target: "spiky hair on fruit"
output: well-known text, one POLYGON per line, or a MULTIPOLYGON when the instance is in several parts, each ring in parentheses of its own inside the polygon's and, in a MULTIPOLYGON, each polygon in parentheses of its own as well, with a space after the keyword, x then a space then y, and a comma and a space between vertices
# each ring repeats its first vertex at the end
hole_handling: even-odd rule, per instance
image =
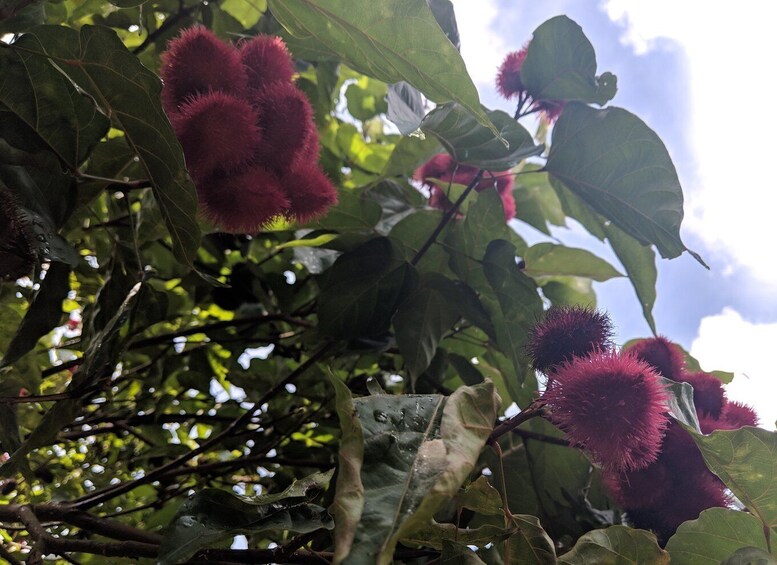
POLYGON ((314 163, 302 163, 282 177, 282 186, 290 203, 289 210, 299 223, 305 223, 323 214, 332 206, 337 203, 337 190, 326 176, 314 163))
POLYGON ((589 308, 578 306, 551 307, 545 314, 543 319, 537 323, 531 331, 527 345, 528 352, 535 369, 547 374, 552 373, 558 366, 575 358, 585 356, 598 351, 603 351, 612 348, 612 322, 606 314, 589 308))
POLYGON ((643 469, 628 471, 605 469, 603 475, 604 484, 619 506, 624 509, 631 524, 636 527, 653 531, 662 543, 666 542, 682 522, 697 518, 702 511, 714 507, 724 507, 730 502, 724 485, 706 466, 698 448, 688 432, 675 422, 671 422, 666 431, 659 456, 655 462, 643 469))
POLYGON ((521 68, 528 52, 528 43, 519 50, 509 53, 505 58, 499 68, 496 80, 496 87, 501 96, 507 99, 513 98, 525 90, 520 74, 521 68))
POLYGON ((264 140, 257 153, 257 158, 262 164, 279 172, 292 169, 300 159, 305 157, 311 145, 311 138, 317 135, 313 119, 313 113, 309 102, 303 93, 293 84, 276 82, 263 89, 258 95, 256 104, 259 114, 259 126, 264 140))
POLYGON ((184 150, 188 168, 196 179, 203 179, 220 169, 226 171, 240 167, 253 159, 259 147, 261 139, 257 122, 259 118, 253 107, 246 101, 222 92, 213 92, 193 97, 181 106, 179 112, 172 115, 171 122, 184 150))
POLYGON ((294 72, 294 64, 285 44, 280 37, 269 35, 259 35, 240 43, 239 48, 239 53, 247 74, 247 87, 256 93, 274 82, 291 83, 294 72))
POLYGON ((198 185, 198 195, 206 216, 225 231, 233 233, 256 233, 277 218, 287 213, 290 203, 283 190, 280 179, 274 172, 262 166, 254 165, 239 172, 226 175, 216 174, 198 185))
POLYGON ((626 349, 627 353, 640 359, 646 362, 652 366, 664 377, 672 380, 679 381, 685 369, 685 363, 684 356, 679 347, 662 336, 645 339, 639 341, 626 349))
POLYGON ((582 447, 591 454, 593 459, 607 469, 632 470, 643 468, 656 460, 668 419, 666 411, 667 393, 654 370, 644 362, 612 350, 596 352, 584 357, 576 357, 558 367, 554 372, 543 398, 550 411, 550 420, 565 432, 572 443, 582 447))
POLYGON ((210 30, 201 26, 195 26, 184 31, 169 43, 168 48, 162 55, 162 64, 160 72, 164 85, 162 96, 163 107, 168 114, 175 113, 186 100, 196 95, 219 91, 241 97, 245 95, 247 80, 246 73, 237 51, 233 46, 222 41, 210 30))
POLYGON ((0 187, 0 279, 15 280, 30 274, 34 267, 37 257, 34 242, 34 235, 30 224, 14 196, 6 189, 0 187))
POLYGON ((727 401, 722 410, 721 418, 731 425, 736 429, 746 426, 758 426, 759 422, 758 416, 753 408, 742 403, 734 401, 727 401))

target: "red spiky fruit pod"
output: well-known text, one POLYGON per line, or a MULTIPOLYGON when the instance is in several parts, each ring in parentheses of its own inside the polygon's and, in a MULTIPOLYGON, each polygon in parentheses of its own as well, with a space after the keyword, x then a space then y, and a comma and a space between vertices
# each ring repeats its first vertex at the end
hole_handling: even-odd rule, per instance
POLYGON ((682 351, 673 343, 664 337, 658 335, 658 337, 641 340, 627 349, 626 352, 646 362, 652 366, 664 377, 672 380, 679 381, 685 369, 685 363, 682 351))
POLYGON ((620 355, 616 350, 594 353, 585 357, 576 357, 556 369, 543 397, 550 410, 550 419, 566 432, 571 442, 582 447, 591 454, 593 459, 607 469, 632 470, 643 468, 656 460, 668 420, 666 409, 667 393, 654 370, 648 365, 633 357, 620 355))
POLYGON ((746 426, 758 426, 759 420, 758 416, 753 408, 742 403, 733 401, 727 401, 722 410, 721 419, 726 421, 732 427, 729 429, 737 429, 746 426))
POLYGON ((282 185, 289 202, 289 214, 295 218, 298 222, 303 224, 326 213, 330 207, 337 203, 337 190, 323 172, 313 163, 301 163, 282 177, 282 185))
POLYGON ((227 233, 256 233, 276 218, 286 213, 290 204, 284 192, 279 178, 274 172, 258 165, 253 165, 243 170, 229 174, 215 174, 198 185, 199 200, 205 216, 227 233))
POLYGON ((273 169, 281 175, 293 168, 301 160, 308 157, 312 151, 317 151, 317 133, 313 118, 313 112, 309 102, 303 93, 295 85, 288 83, 276 82, 262 90, 256 100, 259 116, 259 125, 263 138, 257 153, 257 158, 261 164, 273 169))
POLYGON ((253 158, 260 144, 260 131, 257 125, 258 115, 254 108, 246 101, 222 92, 213 92, 196 96, 181 106, 180 111, 172 115, 171 122, 184 150, 187 165, 195 180, 199 181, 211 175, 218 170, 228 171, 242 166, 253 158))
POLYGON ((210 30, 200 25, 185 30, 176 38, 169 43, 168 48, 162 55, 162 64, 160 73, 164 83, 162 94, 162 106, 169 115, 177 112, 180 106, 189 98, 199 94, 218 91, 241 97, 245 96, 247 79, 245 71, 238 52, 233 46, 222 41, 210 30))
POLYGON ((240 57, 246 70, 247 84, 250 91, 257 92, 275 82, 281 82, 290 83, 294 73, 294 64, 286 46, 281 38, 273 35, 258 35, 240 44, 239 49, 240 57))
POLYGON ((498 91, 504 98, 509 99, 514 97, 526 90, 520 78, 520 71, 527 54, 528 48, 528 42, 521 50, 509 53, 505 58, 499 68, 496 80, 496 86, 498 91))
POLYGON ((547 374, 552 373, 556 367, 577 357, 582 357, 598 351, 609 350, 612 346, 612 323, 606 314, 588 308, 577 306, 551 308, 546 312, 543 320, 537 323, 531 331, 527 347, 535 369, 547 374))

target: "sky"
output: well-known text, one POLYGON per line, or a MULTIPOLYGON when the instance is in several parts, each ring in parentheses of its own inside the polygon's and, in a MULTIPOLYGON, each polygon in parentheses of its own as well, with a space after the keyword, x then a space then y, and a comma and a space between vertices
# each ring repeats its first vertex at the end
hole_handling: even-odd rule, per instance
MULTIPOLYGON (((686 254, 672 261, 658 260, 658 297, 654 312, 659 333, 689 349, 705 370, 725 370, 737 374, 727 389, 728 397, 755 406, 764 427, 773 428, 777 415, 777 370, 770 354, 777 345, 777 258, 772 250, 776 182, 767 171, 776 145, 769 135, 777 130, 777 112, 773 104, 773 60, 777 53, 771 28, 777 14, 777 4, 766 0, 739 0, 734 11, 729 4, 686 0, 547 0, 540 3, 512 0, 454 0, 464 59, 485 105, 511 111, 510 105, 498 96, 493 85, 496 70, 506 54, 521 47, 540 23, 562 13, 579 23, 597 51, 598 73, 609 71, 617 75, 619 91, 611 105, 624 107, 641 117, 663 140, 677 168, 685 196, 685 216, 681 234, 687 246, 702 255, 711 268, 707 271, 686 254)), ((618 279, 595 285, 600 306, 610 312, 617 329, 617 342, 651 335, 628 280, 618 279)), ((609 250, 578 227, 553 233, 567 245, 585 247, 618 264, 609 250)), ((521 233, 533 237, 532 228, 521 226, 521 233)))

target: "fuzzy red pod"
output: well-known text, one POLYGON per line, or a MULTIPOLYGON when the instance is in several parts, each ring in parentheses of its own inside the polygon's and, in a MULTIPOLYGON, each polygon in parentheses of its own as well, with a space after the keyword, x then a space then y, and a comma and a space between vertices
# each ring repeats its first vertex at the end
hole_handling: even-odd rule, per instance
POLYGON ((594 353, 586 357, 577 357, 556 369, 543 397, 550 410, 550 419, 566 432, 571 442, 582 447, 590 453, 593 459, 607 469, 632 470, 643 468, 656 460, 660 451, 661 441, 668 423, 666 409, 667 393, 656 372, 647 364, 629 356, 623 356, 613 350, 594 353))
POLYGON ((662 336, 653 338, 643 339, 633 345, 626 350, 627 353, 640 359, 646 362, 652 366, 664 377, 676 381, 680 381, 685 368, 685 363, 683 354, 679 347, 662 336))
POLYGON ((205 216, 227 233, 255 233, 259 231, 274 219, 286 213, 290 203, 283 190, 280 179, 275 173, 261 166, 253 165, 239 172, 226 175, 216 174, 198 185, 198 194, 205 216))
POLYGON ((303 224, 326 213, 330 208, 337 203, 337 190, 323 172, 313 163, 302 163, 282 177, 282 186, 290 203, 289 214, 295 217, 298 222, 303 224))
POLYGON ((536 324, 530 333, 527 348, 535 369, 547 374, 553 372, 554 368, 577 357, 585 356, 598 351, 603 351, 612 348, 612 323, 606 314, 588 308, 577 306, 550 308, 542 320, 536 324))
POLYGON ((240 97, 244 96, 246 91, 247 77, 238 52, 232 45, 222 41, 210 30, 200 25, 185 30, 168 44, 168 48, 162 55, 162 64, 160 73, 164 83, 162 94, 163 107, 168 114, 174 114, 187 99, 198 94, 220 91, 240 97))
POLYGON ((604 471, 604 483, 615 500, 626 511, 631 523, 636 527, 654 531, 662 543, 666 542, 681 523, 697 518, 702 511, 712 507, 725 507, 729 501, 724 484, 706 468, 701 454, 690 435, 677 422, 671 422, 667 429, 658 459, 646 468, 634 471, 620 472, 604 471))
POLYGON ((742 403, 733 401, 727 401, 722 410, 721 419, 732 427, 727 429, 737 429, 746 426, 758 426, 759 422, 758 416, 753 408, 742 403))
POLYGON ((310 104, 305 95, 294 85, 289 83, 275 82, 262 90, 256 98, 256 104, 259 114, 259 125, 263 138, 257 153, 257 158, 261 164, 273 169, 281 175, 292 168, 300 161, 308 157, 313 148, 318 148, 315 140, 317 133, 310 104))
POLYGON ((537 110, 544 115, 546 120, 551 124, 556 122, 563 112, 565 105, 565 101, 551 100, 539 100, 534 103, 533 108, 537 110))
POLYGON ((191 99, 181 107, 179 112, 173 115, 171 121, 184 150, 188 168, 197 181, 201 180, 219 170, 229 171, 245 164, 253 158, 260 144, 261 136, 257 125, 258 115, 252 106, 246 101, 222 92, 211 92, 191 99))
POLYGON ((689 383, 693 388, 693 395, 695 410, 701 415, 709 415, 713 418, 718 418, 720 415, 726 400, 724 390, 721 381, 713 376, 703 372, 682 372, 678 378, 679 381, 689 383))
POLYGON ((501 96, 507 99, 512 98, 524 91, 525 88, 521 80, 520 71, 527 54, 528 48, 528 43, 522 49, 509 53, 505 58, 499 68, 496 79, 496 87, 501 96))
POLYGON ((252 91, 256 92, 275 82, 291 83, 294 72, 294 64, 286 46, 281 38, 273 35, 258 35, 241 43, 239 47, 240 57, 245 68, 248 88, 252 91))

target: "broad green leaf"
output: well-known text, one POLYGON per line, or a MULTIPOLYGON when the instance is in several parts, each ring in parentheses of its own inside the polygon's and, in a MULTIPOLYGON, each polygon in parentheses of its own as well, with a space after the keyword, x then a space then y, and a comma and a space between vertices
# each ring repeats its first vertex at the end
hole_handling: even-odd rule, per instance
POLYGON ((549 300, 553 306, 572 305, 581 305, 596 308, 597 302, 591 279, 576 277, 550 277, 540 282, 543 295, 549 300))
POLYGON ((440 148, 439 144, 435 138, 430 136, 425 138, 415 137, 404 137, 397 143, 382 173, 383 177, 406 176, 411 176, 416 168, 423 164, 438 152, 440 148))
POLYGON ((507 528, 503 525, 486 524, 475 528, 457 528, 455 524, 432 521, 424 527, 416 529, 402 539, 403 543, 421 545, 441 550, 445 541, 454 541, 464 544, 482 547, 490 543, 498 543, 503 541, 513 534, 515 530, 507 528))
MULTIPOLYGON (((683 215, 683 195, 674 165, 662 141, 645 123, 628 111, 615 107, 599 110, 577 103, 569 103, 555 127, 553 142, 545 169, 594 209, 628 233, 642 242, 655 244, 663 257, 672 258, 679 256, 686 248, 680 237, 679 230, 683 215)), ((692 253, 697 260, 702 260, 692 253)))
POLYGON ((656 298, 657 269, 655 263, 655 253, 650 245, 644 245, 614 225, 603 224, 603 229, 608 241, 622 264, 636 293, 645 318, 652 332, 657 333, 652 311, 656 298))
POLYGON ((361 517, 364 504, 364 488, 360 476, 364 454, 364 435, 354 405, 354 401, 349 390, 343 381, 330 374, 330 379, 336 391, 336 407, 341 429, 341 437, 338 456, 339 464, 335 497, 330 509, 335 521, 335 548, 334 563, 340 563, 348 555, 361 517))
POLYGON ((528 224, 546 234, 550 235, 549 223, 556 226, 566 226, 564 211, 558 196, 550 184, 547 174, 542 172, 526 174, 522 170, 520 175, 516 175, 513 195, 516 205, 516 218, 528 224))
POLYGON ((722 562, 721 560, 721 565, 777 565, 777 558, 764 549, 753 547, 744 547, 737 550, 722 562))
MULTIPOLYGON (((405 259, 410 262, 420 250, 428 238, 438 226, 442 218, 443 214, 440 210, 422 209, 403 218, 393 226, 389 235, 390 239, 402 247, 406 253, 405 259)), ((417 269, 421 272, 437 273, 447 275, 452 273, 448 267, 449 257, 442 243, 449 233, 450 223, 437 238, 437 243, 428 248, 426 252, 416 264, 417 269)))
POLYGON ((403 295, 414 286, 416 274, 411 265, 400 258, 387 238, 374 238, 351 252, 341 255, 328 272, 319 297, 318 327, 323 334, 341 339, 381 335, 388 330, 390 322, 403 295))
POLYGON ((439 563, 447 565, 486 565, 470 548, 460 543, 456 543, 445 540, 442 546, 442 553, 440 557, 439 563))
POLYGON ((557 179, 549 175, 548 179, 551 186, 555 191, 558 197, 565 215, 577 221, 592 235, 603 242, 606 236, 603 230, 603 219, 580 198, 557 179))
POLYGON ((388 86, 387 100, 388 108, 386 117, 395 124, 401 133, 406 136, 411 134, 419 128, 426 113, 425 105, 421 93, 416 89, 405 81, 394 83, 388 86))
POLYGON ((400 305, 393 319, 397 344, 402 355, 407 369, 414 381, 428 368, 437 350, 438 345, 444 334, 455 323, 459 316, 457 306, 448 302, 446 293, 450 293, 453 282, 440 275, 430 274, 422 277, 416 290, 405 300, 400 305))
POLYGON ((574 565, 664 565, 669 563, 669 554, 659 546, 654 535, 649 532, 624 526, 617 525, 604 529, 594 530, 584 534, 570 551, 559 558, 559 564, 574 565))
POLYGON ((252 534, 272 530, 287 531, 295 533, 308 533, 322 528, 331 529, 333 523, 323 507, 309 503, 315 496, 327 488, 332 472, 319 473, 294 482, 282 493, 264 495, 250 498, 237 496, 231 492, 212 488, 202 490, 191 496, 179 509, 175 517, 166 530, 160 547, 158 565, 168 565, 185 562, 199 550, 239 534, 252 534))
POLYGON ((585 250, 558 245, 551 243, 538 243, 528 248, 522 256, 526 264, 524 271, 527 275, 534 277, 565 275, 584 277, 601 282, 616 277, 624 276, 606 261, 585 250))
POLYGON ((693 388, 690 384, 682 382, 677 382, 660 376, 660 380, 669 394, 668 399, 668 405, 669 411, 674 418, 699 433, 699 424, 697 415, 693 400, 693 388))
POLYGON ((610 73, 605 73, 600 77, 596 76, 597 65, 595 51, 582 29, 577 23, 565 16, 557 16, 546 21, 535 30, 520 71, 521 79, 529 94, 536 100, 548 100, 577 101, 602 105, 614 97, 617 90, 617 81, 615 76, 610 73))
POLYGON ((457 162, 478 167, 495 172, 507 170, 529 157, 541 154, 545 146, 536 146, 530 133, 505 112, 484 110, 505 140, 509 143, 507 147, 465 109, 453 102, 439 106, 427 114, 420 126, 422 130, 436 137, 447 151, 457 162))
POLYGON ((716 431, 708 435, 691 434, 700 450, 709 469, 717 475, 745 506, 748 510, 758 518, 766 529, 777 527, 777 433, 760 428, 746 426, 738 430, 726 431, 716 431))
POLYGON ((553 565, 557 564, 554 542, 542 527, 538 518, 534 516, 522 515, 512 515, 512 525, 518 530, 508 540, 510 555, 510 563, 533 565, 553 565))
POLYGON ((44 147, 56 154, 72 171, 86 158, 94 146, 108 131, 109 121, 96 107, 92 100, 77 91, 67 78, 46 59, 34 54, 40 48, 32 35, 24 35, 9 48, 0 49, 0 120, 5 123, 0 128, 0 133, 19 148, 31 150, 37 147, 44 147))
POLYGON ((669 540, 666 546, 673 565, 719 565, 724 558, 745 547, 755 547, 766 551, 767 547, 762 526, 758 519, 749 513, 725 508, 712 508, 702 512, 696 520, 687 521, 680 525, 676 532, 669 540))
POLYGON ((158 77, 140 63, 139 59, 128 50, 114 32, 108 28, 86 25, 77 30, 61 26, 40 26, 30 32, 36 43, 31 40, 26 48, 51 59, 81 88, 92 96, 104 112, 110 116, 116 126, 124 131, 127 142, 137 155, 147 174, 172 240, 174 253, 179 261, 190 264, 200 244, 200 231, 196 220, 197 200, 195 187, 187 172, 181 147, 161 106, 161 83, 158 77))
POLYGON ((302 39, 314 38, 327 48, 339 54, 353 69, 388 83, 406 81, 432 100, 439 103, 453 101, 460 104, 495 135, 499 134, 480 104, 477 90, 467 72, 463 59, 438 24, 426 0, 386 0, 378 6, 368 3, 356 3, 345 0, 269 0, 269 7, 273 14, 290 33, 302 39))
POLYGON ((363 462, 361 468, 361 482, 364 487, 364 503, 360 522, 357 528, 348 554, 343 563, 390 563, 396 543, 427 524, 441 504, 452 497, 472 471, 493 425, 499 401, 491 382, 474 387, 460 387, 449 397, 434 395, 406 395, 400 396, 378 395, 357 399, 354 403, 364 438, 363 462))
POLYGON ((350 548, 338 547, 338 552, 347 552, 347 556, 340 562, 351 564, 372 564, 391 557, 393 546, 391 540, 401 526, 401 522, 414 513, 435 482, 445 460, 445 446, 440 437, 440 426, 443 408, 446 398, 438 395, 404 395, 400 396, 378 395, 353 400, 363 436, 363 460, 360 471, 361 481, 364 491, 364 503, 359 523, 353 536, 350 548))
POLYGON ((452 44, 458 49, 460 49, 460 40, 457 22, 453 5, 450 0, 428 0, 429 5, 436 20, 452 44))
POLYGON ((459 506, 471 509, 479 514, 488 515, 502 515, 503 511, 502 506, 502 501, 499 493, 489 482, 485 476, 480 476, 456 496, 456 502, 459 506))
POLYGON ((521 398, 512 398, 521 406, 525 406, 534 391, 533 384, 525 380, 529 363, 524 352, 529 333, 542 312, 542 304, 534 282, 519 269, 516 263, 515 249, 508 241, 496 240, 489 244, 482 262, 485 275, 498 303, 500 316, 495 325, 499 347, 511 360, 515 374, 507 378, 514 378, 521 391, 521 398), (524 385, 528 385, 533 390, 529 390, 524 385))
POLYGON ((67 296, 70 289, 69 279, 70 269, 67 265, 53 261, 46 272, 46 277, 40 284, 40 288, 36 293, 3 358, 0 366, 9 366, 33 349, 39 340, 60 324, 63 315, 62 302, 67 296))
MULTIPOLYGON (((674 344, 681 349, 685 358, 685 363, 686 369, 692 372, 699 372, 703 371, 698 361, 687 351, 678 344, 674 344)), ((726 385, 734 379, 734 373, 722 371, 706 371, 710 374, 717 378, 726 385)), ((636 340, 631 340, 635 342, 636 340)))
POLYGON ((338 204, 330 210, 326 216, 317 222, 310 224, 310 226, 319 229, 327 229, 341 231, 357 231, 371 229, 380 220, 382 212, 380 206, 366 197, 364 191, 340 190, 338 197, 338 204))
POLYGON ((348 111, 351 115, 358 120, 365 121, 379 114, 384 114, 389 110, 386 102, 387 90, 387 85, 380 81, 363 76, 348 85, 345 91, 345 95, 348 111))

